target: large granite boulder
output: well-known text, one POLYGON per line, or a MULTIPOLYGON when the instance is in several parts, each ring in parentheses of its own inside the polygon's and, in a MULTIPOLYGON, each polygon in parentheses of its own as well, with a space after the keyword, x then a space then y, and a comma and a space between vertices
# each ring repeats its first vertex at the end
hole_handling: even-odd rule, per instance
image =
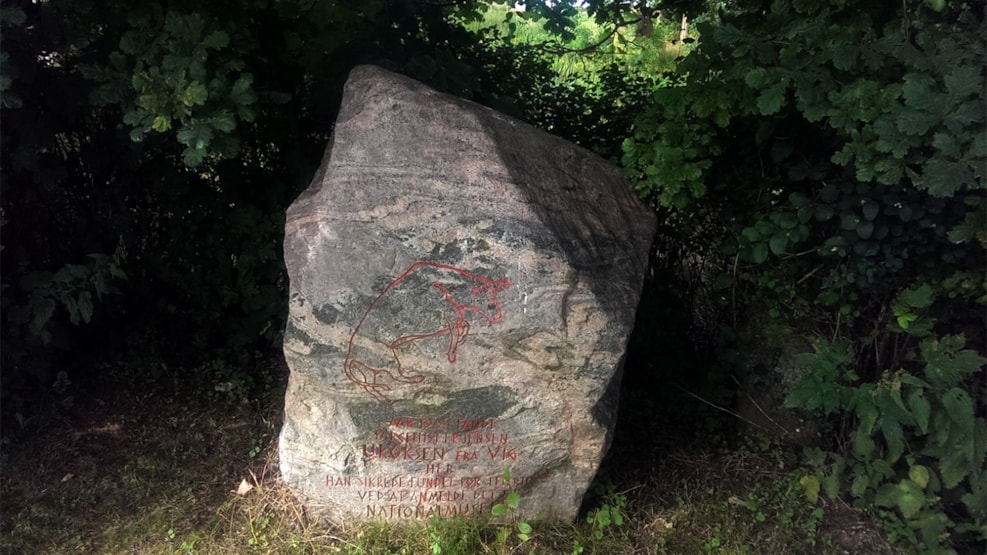
POLYGON ((282 476, 314 514, 335 522, 382 518, 392 520, 484 513, 510 490, 521 494, 520 514, 528 518, 573 519, 611 439, 624 350, 634 319, 655 227, 654 217, 631 192, 616 168, 588 151, 481 106, 433 91, 414 80, 365 65, 351 72, 331 144, 312 184, 288 210, 284 253, 290 278, 290 313, 283 350, 291 371, 280 443, 282 476))

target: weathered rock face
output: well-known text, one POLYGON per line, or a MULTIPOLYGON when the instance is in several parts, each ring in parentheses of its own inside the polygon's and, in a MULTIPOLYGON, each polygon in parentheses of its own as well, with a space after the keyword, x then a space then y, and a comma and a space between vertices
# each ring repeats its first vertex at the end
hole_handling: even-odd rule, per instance
POLYGON ((585 150, 475 104, 438 93, 413 80, 365 65, 350 74, 332 142, 314 182, 288 209, 284 254, 291 282, 290 315, 283 348, 291 371, 280 443, 281 470, 286 483, 302 495, 310 511, 335 522, 380 518, 392 520, 483 513, 512 489, 521 495, 520 513, 528 518, 572 519, 610 441, 623 353, 632 327, 655 224, 653 216, 632 194, 616 168, 585 150), (504 469, 510 468, 511 483, 503 483, 504 469))

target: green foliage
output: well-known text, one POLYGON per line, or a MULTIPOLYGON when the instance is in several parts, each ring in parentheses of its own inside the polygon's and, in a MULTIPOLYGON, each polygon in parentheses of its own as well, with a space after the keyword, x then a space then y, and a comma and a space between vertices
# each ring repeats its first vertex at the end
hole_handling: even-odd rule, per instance
POLYGON ((850 413, 856 418, 849 434, 850 450, 848 454, 816 452, 809 457, 816 465, 820 475, 803 477, 806 496, 814 502, 822 482, 830 498, 846 490, 863 506, 881 507, 893 533, 899 540, 939 551, 987 540, 987 488, 987 420, 982 415, 985 408, 982 386, 986 359, 965 347, 966 339, 958 334, 941 338, 925 337, 904 369, 885 373, 877 383, 855 384, 851 371, 847 370, 853 354, 846 343, 819 342, 816 353, 804 355, 800 360, 808 371, 786 400, 786 405, 825 414, 850 413))
POLYGON ((120 294, 114 283, 126 279, 118 258, 100 254, 89 254, 84 264, 66 264, 54 272, 34 271, 24 275, 15 283, 7 283, 10 274, 4 274, 2 303, 4 318, 3 326, 6 339, 2 355, 4 369, 0 400, 7 416, 11 416, 22 425, 38 408, 34 406, 30 390, 34 388, 51 391, 65 400, 71 398, 67 391, 69 383, 66 370, 56 370, 57 356, 76 346, 72 338, 78 334, 77 328, 91 323, 104 300, 105 295, 120 294))
POLYGON ((137 143, 152 131, 164 133, 174 129, 176 140, 185 146, 182 155, 184 163, 191 167, 198 166, 209 153, 228 158, 238 155, 240 145, 233 132, 239 124, 252 122, 256 116, 252 106, 258 99, 252 88, 253 76, 243 70, 246 64, 243 58, 230 50, 230 33, 214 21, 207 21, 202 13, 163 12, 161 6, 150 4, 129 14, 130 29, 121 36, 118 51, 110 52, 107 65, 84 65, 80 68, 84 77, 101 83, 90 93, 94 106, 121 105, 124 123, 131 126, 130 138, 137 143))
MULTIPOLYGON (((657 196, 666 205, 680 207, 705 194, 710 158, 721 154, 720 143, 736 136, 737 119, 758 118, 763 124, 779 124, 797 115, 821 131, 820 137, 830 142, 828 157, 813 160, 818 148, 803 159, 803 172, 818 172, 830 163, 850 170, 858 182, 885 185, 903 184, 938 197, 950 197, 960 192, 984 188, 981 174, 985 159, 982 75, 984 64, 983 47, 974 13, 958 3, 949 16, 929 11, 921 6, 908 6, 910 13, 888 18, 893 11, 867 3, 844 2, 795 7, 775 3, 766 14, 757 3, 742 3, 705 27, 701 49, 682 63, 680 84, 657 93, 654 112, 625 144, 625 164, 641 176, 640 190, 657 196)), ((761 131, 755 137, 777 163, 788 157, 795 138, 788 134, 761 131)))
MULTIPOLYGON (((520 503, 520 495, 513 490, 506 493, 503 502, 494 504, 491 508, 491 515, 495 517, 502 517, 509 516, 514 526, 501 526, 496 532, 496 544, 501 551, 505 550, 506 543, 513 533, 519 542, 524 543, 531 539, 533 528, 526 520, 520 519, 516 516, 520 503)), ((510 467, 504 469, 502 478, 504 483, 510 483, 511 477, 510 467)))
POLYGON ((87 264, 68 264, 53 272, 37 271, 26 274, 19 280, 18 287, 23 302, 5 307, 6 319, 9 325, 22 330, 29 342, 46 347, 52 342, 56 320, 56 310, 59 306, 65 311, 72 325, 88 324, 93 317, 94 303, 102 300, 103 295, 120 292, 111 284, 114 280, 127 278, 118 263, 109 256, 100 254, 89 254, 87 264))
POLYGON ((604 497, 606 501, 601 505, 587 514, 586 520, 592 529, 594 537, 598 540, 603 539, 604 535, 622 527, 625 522, 627 499, 625 495, 614 490, 613 484, 598 484, 594 485, 594 493, 604 497))
POLYGON ((986 70, 982 2, 893 3, 842 1, 810 3, 733 2, 699 24, 701 40, 695 50, 677 65, 678 74, 655 92, 652 107, 638 118, 632 135, 623 144, 623 162, 641 194, 662 207, 680 238, 708 238, 701 257, 716 268, 712 294, 734 322, 742 322, 751 311, 768 314, 768 323, 747 333, 760 343, 770 334, 829 338, 795 362, 807 371, 788 396, 789 406, 831 415, 835 441, 824 472, 803 478, 801 487, 808 498, 849 491, 864 505, 897 520, 900 540, 944 547, 983 543, 984 519, 979 505, 962 501, 982 496, 983 454, 975 437, 983 425, 983 309, 987 296, 987 238, 983 197, 987 126, 983 81, 986 70), (855 422, 842 436, 840 422, 855 422))
MULTIPOLYGON (((649 79, 657 74, 674 69, 676 59, 689 51, 692 38, 687 44, 680 41, 681 25, 679 21, 649 12, 631 20, 594 17, 593 6, 591 2, 587 10, 545 9, 522 11, 508 4, 490 4, 481 21, 471 21, 465 25, 470 30, 485 35, 489 40, 504 41, 514 46, 547 54, 557 81, 574 83, 591 88, 601 85, 600 75, 611 66, 617 66, 621 72, 636 79, 649 79), (562 29, 556 25, 553 30, 551 23, 561 18, 569 18, 562 29), (543 17, 548 10, 553 19, 543 17)), ((618 93, 619 89, 605 86, 601 89, 610 95, 618 93)))

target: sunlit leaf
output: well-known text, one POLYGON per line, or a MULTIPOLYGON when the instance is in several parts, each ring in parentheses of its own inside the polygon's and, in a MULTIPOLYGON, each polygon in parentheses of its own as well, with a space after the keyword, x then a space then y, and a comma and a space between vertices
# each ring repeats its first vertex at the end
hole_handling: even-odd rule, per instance
POLYGON ((929 477, 930 477, 928 468, 922 465, 914 465, 909 470, 909 478, 919 486, 920 488, 925 489, 929 481, 929 477))
POLYGON ((812 504, 817 502, 820 489, 820 483, 817 477, 808 475, 802 477, 799 481, 803 488, 803 492, 806 497, 812 504))

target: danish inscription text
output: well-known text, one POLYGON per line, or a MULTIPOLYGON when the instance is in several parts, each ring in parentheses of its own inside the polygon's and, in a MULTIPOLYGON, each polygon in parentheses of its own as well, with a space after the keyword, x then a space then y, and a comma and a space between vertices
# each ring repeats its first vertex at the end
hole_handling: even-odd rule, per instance
POLYGON ((393 418, 386 428, 375 431, 374 442, 362 445, 363 462, 409 463, 412 469, 419 462, 417 470, 407 474, 367 476, 360 477, 325 475, 325 485, 344 495, 357 497, 364 507, 366 518, 411 519, 468 515, 483 512, 509 491, 523 486, 527 481, 527 477, 514 477, 509 483, 503 480, 503 470, 519 459, 518 451, 512 444, 509 434, 499 430, 495 419, 473 420, 466 419, 436 420, 409 418, 393 418))

